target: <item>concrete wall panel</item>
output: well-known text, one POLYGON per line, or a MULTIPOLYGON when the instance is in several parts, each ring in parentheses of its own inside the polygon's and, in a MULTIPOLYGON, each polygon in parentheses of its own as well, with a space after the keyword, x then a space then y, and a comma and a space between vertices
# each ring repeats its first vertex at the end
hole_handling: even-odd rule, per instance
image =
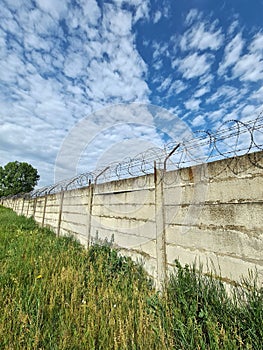
POLYGON ((110 242, 113 237, 113 244, 126 254, 136 259, 141 258, 148 272, 160 283, 164 276, 166 269, 172 267, 176 258, 183 264, 192 264, 195 259, 214 268, 216 274, 221 274, 224 278, 238 280, 242 274, 247 275, 249 269, 257 268, 262 283, 263 280, 263 151, 252 154, 167 172, 156 170, 156 174, 93 185, 88 187, 35 198, 21 198, 0 200, 4 205, 11 208, 19 214, 33 216, 38 223, 51 227, 59 235, 73 235, 85 246, 97 240, 110 242))

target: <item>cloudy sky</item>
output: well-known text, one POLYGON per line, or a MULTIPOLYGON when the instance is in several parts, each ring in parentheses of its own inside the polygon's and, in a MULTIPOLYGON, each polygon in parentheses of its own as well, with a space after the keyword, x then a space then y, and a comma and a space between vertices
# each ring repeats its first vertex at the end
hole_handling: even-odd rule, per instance
POLYGON ((191 0, 187 1, 171 0, 110 0, 0 0, 0 165, 16 160, 29 162, 38 169, 41 177, 40 185, 48 185, 54 181, 54 170, 58 156, 64 148, 68 153, 78 140, 76 135, 80 134, 81 144, 75 157, 86 160, 80 166, 74 165, 76 173, 86 167, 89 171, 100 156, 107 163, 107 154, 113 153, 115 157, 123 157, 123 152, 137 153, 141 149, 167 141, 166 132, 172 138, 176 137, 175 128, 191 130, 205 129, 216 130, 225 120, 234 119, 245 121, 255 118, 262 109, 263 101, 263 0, 191 0), (141 106, 136 113, 115 111, 112 106, 124 106, 135 102, 139 104, 159 106, 169 113, 142 112, 141 106), (69 136, 72 132, 75 136, 73 142, 69 136))

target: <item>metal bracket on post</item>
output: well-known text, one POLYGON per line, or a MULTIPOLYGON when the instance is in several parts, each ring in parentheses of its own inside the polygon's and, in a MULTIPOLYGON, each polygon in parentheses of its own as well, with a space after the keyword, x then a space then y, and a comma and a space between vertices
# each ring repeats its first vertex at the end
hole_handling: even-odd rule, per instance
POLYGON ((97 179, 105 172, 111 167, 109 166, 108 166, 100 172, 95 178, 94 181, 94 185, 98 184, 97 183, 97 179))
POLYGON ((167 162, 168 160, 180 146, 180 143, 176 145, 172 150, 166 157, 164 161, 164 172, 166 172, 167 168, 167 162))

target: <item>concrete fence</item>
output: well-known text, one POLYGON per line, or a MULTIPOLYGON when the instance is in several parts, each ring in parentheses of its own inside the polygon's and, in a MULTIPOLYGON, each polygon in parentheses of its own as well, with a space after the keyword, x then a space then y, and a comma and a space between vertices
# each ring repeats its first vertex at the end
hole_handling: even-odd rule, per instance
POLYGON ((191 264, 195 261, 203 265, 204 270, 208 269, 228 280, 239 281, 242 275, 247 277, 249 270, 257 270, 260 284, 263 280, 263 151, 252 154, 168 172, 156 169, 154 174, 140 177, 98 184, 79 189, 32 198, 3 199, 2 204, 27 217, 33 216, 40 225, 50 227, 59 235, 73 235, 86 247, 96 241, 111 241, 113 245, 119 248, 121 253, 143 262, 146 269, 154 278, 159 286, 165 279, 169 271, 173 266, 176 258, 183 264, 191 264))

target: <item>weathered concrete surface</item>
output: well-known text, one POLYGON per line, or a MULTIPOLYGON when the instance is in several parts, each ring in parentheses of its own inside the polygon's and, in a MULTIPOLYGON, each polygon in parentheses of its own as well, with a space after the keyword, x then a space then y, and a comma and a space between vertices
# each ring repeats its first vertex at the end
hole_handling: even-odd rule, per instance
POLYGON ((202 263, 205 269, 212 269, 214 273, 225 278, 238 281, 242 275, 247 276, 249 270, 257 269, 260 282, 263 282, 263 151, 254 154, 215 162, 199 166, 182 169, 165 173, 161 170, 152 175, 91 186, 84 188, 32 199, 5 199, 2 204, 13 209, 19 214, 33 216, 39 224, 51 227, 59 235, 73 234, 85 247, 96 241, 110 241, 125 254, 142 261, 148 271, 160 285, 168 270, 172 269, 176 258, 183 264, 202 263))

